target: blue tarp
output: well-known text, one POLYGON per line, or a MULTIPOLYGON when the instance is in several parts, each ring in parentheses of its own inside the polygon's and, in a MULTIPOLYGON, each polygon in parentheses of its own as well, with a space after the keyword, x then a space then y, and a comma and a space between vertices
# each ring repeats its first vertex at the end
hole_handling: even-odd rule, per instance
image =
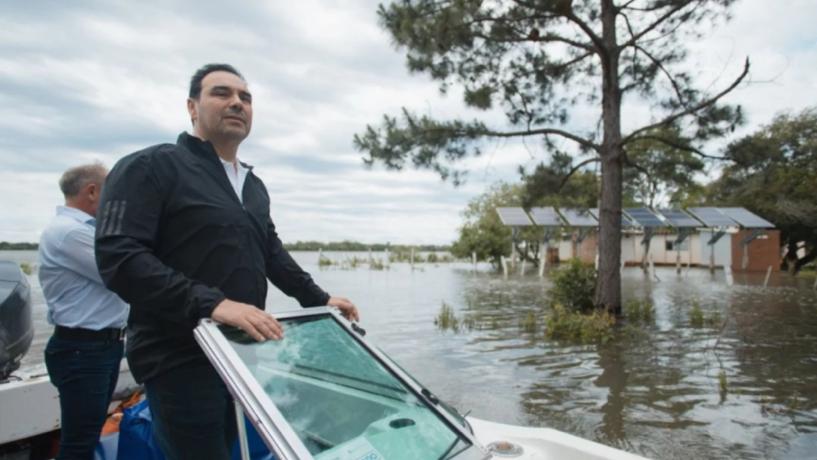
MULTIPOLYGON (((100 439, 100 444, 97 448, 97 456, 94 460, 165 460, 152 434, 152 420, 147 400, 143 401, 125 410, 120 425, 120 432, 118 436, 118 449, 113 435, 109 435, 100 439), (111 456, 113 452, 118 452, 118 456, 111 456)), ((271 454, 269 450, 252 425, 245 419, 250 455, 252 460, 275 460, 275 456, 271 454)), ((237 460, 241 458, 239 445, 237 441, 232 450, 232 459, 237 460)))

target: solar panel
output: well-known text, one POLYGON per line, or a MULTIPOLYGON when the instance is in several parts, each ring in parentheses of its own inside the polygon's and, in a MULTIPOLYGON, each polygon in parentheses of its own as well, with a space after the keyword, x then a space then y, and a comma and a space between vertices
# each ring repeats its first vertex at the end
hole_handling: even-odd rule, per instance
POLYGON ((645 227, 665 227, 666 225, 653 211, 648 208, 628 208, 624 210, 627 214, 638 226, 645 227))
POLYGON ((502 223, 507 226, 517 227, 530 226, 532 225, 530 219, 523 209, 518 207, 497 207, 496 210, 502 223))
POLYGON ((538 207, 530 209, 530 215, 535 225, 547 227, 558 227, 563 225, 559 215, 553 207, 538 207))
MULTIPOLYGON (((622 213, 621 215, 622 219, 622 227, 634 227, 636 226, 632 221, 626 214, 622 213)), ((589 211, 593 217, 600 221, 599 216, 599 209, 597 208, 593 208, 589 210, 589 211)))
POLYGON ((686 209, 690 214, 703 223, 708 227, 736 227, 737 223, 721 212, 718 208, 712 207, 695 207, 686 209))
POLYGON ((725 208, 718 208, 718 210, 728 217, 736 221, 744 228, 775 228, 774 224, 771 223, 749 211, 744 208, 736 207, 729 207, 725 208))
POLYGON ((658 211, 673 227, 680 228, 695 228, 703 226, 703 224, 686 213, 682 210, 678 209, 659 209, 658 211))
POLYGON ((590 213, 588 209, 560 208, 560 213, 569 226, 574 227, 598 227, 598 222, 590 213))

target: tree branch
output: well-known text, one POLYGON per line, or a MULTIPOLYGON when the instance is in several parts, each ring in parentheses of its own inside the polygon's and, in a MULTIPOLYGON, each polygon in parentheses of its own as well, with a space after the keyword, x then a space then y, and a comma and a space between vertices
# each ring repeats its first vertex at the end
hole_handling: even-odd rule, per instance
POLYGON ((577 165, 572 168, 563 178, 557 190, 557 191, 561 191, 566 184, 569 179, 578 171, 583 167, 591 163, 600 161, 600 158, 595 157, 581 162, 577 165))
POLYGON ((748 56, 742 72, 735 81, 725 89, 713 97, 682 111, 669 116, 658 122, 640 128, 632 132, 623 139, 621 143, 622 146, 629 142, 639 134, 668 124, 684 116, 692 114, 713 104, 737 87, 748 74, 750 66, 748 56))
POLYGON ((682 107, 687 107, 686 103, 683 98, 681 90, 678 84, 674 78, 670 73, 663 65, 663 64, 644 48, 634 43, 633 47, 637 50, 642 52, 650 60, 655 64, 657 68, 661 70, 667 78, 671 84, 682 107))
POLYGON ((661 16, 655 21, 647 26, 642 31, 638 32, 628 41, 618 46, 619 50, 635 44, 638 40, 656 28, 665 21, 678 12, 694 2, 690 1, 688 2, 682 3, 670 10, 661 16))
POLYGON ((484 40, 488 42, 509 43, 536 42, 534 43, 551 43, 558 42, 563 43, 592 52, 596 51, 594 47, 588 44, 579 42, 556 34, 547 34, 543 36, 532 37, 530 36, 520 36, 504 39, 500 39, 483 34, 474 32, 473 36, 484 40))
POLYGON ((553 128, 543 128, 539 129, 536 129, 521 131, 501 132, 488 130, 482 131, 483 135, 494 137, 500 137, 504 138, 515 137, 522 137, 538 135, 556 135, 573 141, 583 146, 596 151, 600 151, 600 146, 582 137, 566 131, 553 128))
POLYGON ((602 40, 592 29, 589 25, 580 18, 571 10, 565 15, 567 19, 577 25, 588 37, 594 44, 600 56, 604 55, 605 46, 602 40))
POLYGON ((704 158, 723 161, 729 161, 732 159, 726 157, 710 155, 705 153, 699 149, 687 144, 679 143, 673 140, 653 135, 642 135, 629 140, 628 142, 635 142, 643 140, 650 140, 660 142, 668 146, 679 150, 683 150, 697 155, 704 158))

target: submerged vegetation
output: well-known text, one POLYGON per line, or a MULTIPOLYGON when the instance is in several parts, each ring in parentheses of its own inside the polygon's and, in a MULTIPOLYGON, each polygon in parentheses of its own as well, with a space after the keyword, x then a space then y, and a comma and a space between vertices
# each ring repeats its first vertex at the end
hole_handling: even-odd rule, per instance
POLYGON ((655 315, 655 308, 651 301, 646 299, 642 300, 632 299, 624 304, 624 317, 628 319, 631 322, 639 322, 644 323, 653 322, 655 315))
POLYGON ((434 321, 435 325, 441 330, 451 330, 458 333, 460 326, 460 321, 454 312, 453 308, 443 301, 440 311, 434 321))
POLYGON ((707 313, 703 310, 698 301, 693 301, 692 306, 689 311, 689 325, 696 328, 721 326, 722 321, 721 314, 717 309, 707 313))
POLYGON ((613 337, 613 327, 616 322, 614 316, 605 311, 595 310, 591 313, 587 314, 568 310, 560 304, 553 304, 551 314, 547 317, 545 334, 548 338, 583 343, 605 343, 613 337))
POLYGON ((552 304, 558 304, 573 312, 588 312, 594 309, 593 298, 597 275, 593 266, 585 264, 577 259, 572 259, 557 270, 552 275, 553 286, 548 293, 552 304))
POLYGON ((33 265, 27 262, 20 262, 20 267, 23 273, 27 275, 31 275, 33 272, 33 265))

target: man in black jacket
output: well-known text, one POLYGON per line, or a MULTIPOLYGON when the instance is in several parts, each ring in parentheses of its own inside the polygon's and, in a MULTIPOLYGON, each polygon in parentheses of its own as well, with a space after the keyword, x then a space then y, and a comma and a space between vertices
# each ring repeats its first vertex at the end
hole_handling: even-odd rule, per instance
POLYGON ((202 318, 209 318, 240 328, 257 340, 280 339, 284 333, 279 323, 264 311, 268 280, 304 307, 326 305, 337 307, 349 320, 359 320, 356 308, 348 299, 327 295, 284 249, 270 217, 268 192, 249 166, 238 160, 238 147, 251 131, 253 100, 242 75, 228 64, 211 64, 199 69, 192 78, 187 106, 193 126, 193 134, 182 133, 176 143, 153 146, 122 158, 109 173, 97 218, 96 255, 100 273, 107 286, 131 305, 126 356, 135 379, 144 382, 154 420, 154 432, 167 459, 227 459, 236 431, 230 394, 196 343, 192 331, 202 318))

